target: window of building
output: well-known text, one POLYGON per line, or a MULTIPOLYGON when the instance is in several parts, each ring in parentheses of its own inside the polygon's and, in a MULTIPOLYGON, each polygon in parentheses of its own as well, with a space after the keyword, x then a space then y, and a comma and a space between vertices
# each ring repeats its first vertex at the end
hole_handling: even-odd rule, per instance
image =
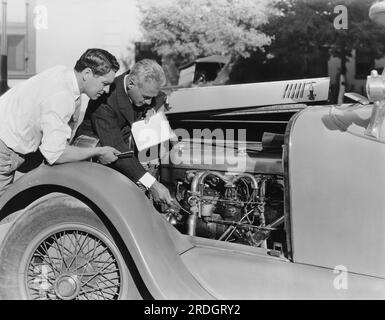
POLYGON ((9 35, 8 38, 8 69, 11 71, 26 71, 25 50, 25 35, 9 35))
MULTIPOLYGON (((33 12, 35 1, 31 0, 27 0, 23 1, 19 1, 17 6, 8 6, 7 11, 7 50, 8 72, 8 79, 19 79, 28 78, 36 73, 35 66, 35 45, 36 39, 35 30, 33 26, 33 12), (13 20, 15 16, 15 12, 23 12, 24 18, 17 16, 17 21, 13 20)), ((0 20, 0 45, 2 41, 2 24, 0 20)), ((9 5, 14 3, 8 1, 9 5)), ((0 13, 2 8, 0 7, 0 13)))

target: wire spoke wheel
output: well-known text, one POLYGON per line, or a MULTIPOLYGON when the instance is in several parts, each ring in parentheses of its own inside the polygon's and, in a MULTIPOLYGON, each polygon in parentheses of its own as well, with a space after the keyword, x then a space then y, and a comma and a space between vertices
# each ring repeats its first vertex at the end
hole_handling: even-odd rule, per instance
MULTIPOLYGON (((27 210, 15 220, 1 244, 0 251, 0 299, 14 300, 104 300, 141 299, 142 297, 138 289, 136 280, 130 270, 127 262, 129 257, 122 241, 116 241, 118 238, 89 207, 72 197, 60 194, 50 198, 27 210)), ((133 264, 129 265, 135 270, 133 264)))
POLYGON ((119 297, 121 281, 119 264, 113 253, 105 243, 94 235, 84 231, 76 230, 64 230, 51 235, 41 242, 34 251, 27 267, 26 280, 26 286, 31 299, 96 300, 113 300, 119 297))

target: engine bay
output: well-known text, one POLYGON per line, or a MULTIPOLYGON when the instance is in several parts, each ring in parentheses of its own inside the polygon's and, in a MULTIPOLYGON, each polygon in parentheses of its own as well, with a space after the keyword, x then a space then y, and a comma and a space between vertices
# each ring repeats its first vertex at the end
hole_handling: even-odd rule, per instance
MULTIPOLYGON (((183 234, 231 242, 269 249, 277 255, 287 255, 287 244, 284 223, 284 182, 282 170, 273 168, 282 168, 281 147, 278 152, 249 150, 245 153, 246 161, 245 170, 237 171, 225 170, 226 166, 213 153, 212 165, 192 164, 184 163, 161 165, 160 170, 161 182, 165 184, 176 201, 176 205, 171 207, 161 206, 159 210, 169 222, 177 228, 183 234)), ((196 142, 180 142, 186 155, 195 150, 196 142)), ((202 146, 201 152, 211 151, 202 146)), ((236 154, 239 150, 232 150, 236 154)))
MULTIPOLYGON (((166 158, 161 157, 159 171, 160 180, 169 190, 176 203, 176 206, 158 208, 165 218, 183 234, 236 243, 266 249, 268 254, 280 257, 290 258, 289 223, 285 216, 283 148, 288 123, 296 113, 306 108, 306 103, 287 104, 238 108, 234 106, 233 110, 215 110, 207 107, 204 112, 182 113, 167 114, 168 119, 173 130, 177 133, 178 141, 166 158)), ((202 102, 203 98, 198 95, 193 102, 183 95, 185 99, 178 102, 194 105, 202 102)), ((221 109, 222 105, 218 102, 217 107, 221 109)), ((260 96, 254 96, 257 101, 260 96)), ((224 92, 229 88, 223 87, 224 92)))

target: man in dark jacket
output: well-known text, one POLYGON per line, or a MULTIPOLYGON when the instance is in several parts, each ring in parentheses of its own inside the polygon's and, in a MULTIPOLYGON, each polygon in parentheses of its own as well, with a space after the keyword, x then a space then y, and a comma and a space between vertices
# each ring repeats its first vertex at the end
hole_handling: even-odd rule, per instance
MULTIPOLYGON (((114 82, 111 86, 109 92, 97 100, 89 103, 84 121, 77 131, 77 136, 85 135, 86 136, 97 137, 102 146, 111 146, 122 152, 133 151, 135 147, 131 132, 131 127, 134 122, 151 115, 155 113, 163 106, 166 101, 166 95, 160 91, 160 87, 165 83, 165 77, 162 67, 153 60, 145 59, 136 63, 130 71, 115 78, 114 82)), ((111 165, 111 166, 119 171, 136 183, 139 183, 149 189, 155 200, 159 200, 171 205, 172 203, 172 198, 167 188, 159 182, 148 172, 144 168, 139 161, 135 153, 133 157, 121 158, 111 165)))

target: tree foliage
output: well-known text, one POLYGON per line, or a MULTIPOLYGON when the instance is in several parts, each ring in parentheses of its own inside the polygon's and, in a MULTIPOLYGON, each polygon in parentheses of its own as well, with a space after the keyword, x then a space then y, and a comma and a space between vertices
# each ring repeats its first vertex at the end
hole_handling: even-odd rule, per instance
POLYGON ((215 54, 231 56, 230 82, 235 83, 323 76, 327 76, 327 63, 331 57, 338 57, 341 62, 339 70, 341 74, 346 74, 346 63, 351 57, 354 49, 359 49, 361 53, 373 59, 382 57, 385 53, 385 28, 377 25, 368 18, 369 7, 375 0, 199 0, 173 0, 162 6, 150 7, 144 10, 143 29, 148 41, 153 43, 157 53, 180 66, 199 57, 215 54), (348 10, 348 29, 336 29, 334 22, 339 13, 334 11, 337 5, 345 5, 348 10))
POLYGON ((142 24, 146 40, 154 44, 154 48, 158 54, 164 57, 171 57, 179 65, 191 62, 196 58, 215 54, 230 56, 232 62, 238 57, 248 57, 252 51, 270 44, 271 38, 261 31, 259 27, 267 22, 269 17, 276 12, 272 5, 272 0, 192 0, 174 0, 162 6, 158 5, 142 8, 143 14, 142 24))
MULTIPOLYGON (((352 55, 353 50, 357 49, 374 59, 382 57, 385 52, 385 29, 369 20, 368 15, 370 5, 375 1, 371 0, 280 0, 275 4, 280 14, 273 17, 261 30, 273 38, 271 45, 265 48, 265 52, 255 54, 251 59, 241 61, 238 71, 250 68, 252 63, 256 69, 254 73, 257 77, 263 73, 265 77, 272 79, 302 77, 325 76, 327 72, 327 62, 331 56, 341 59, 340 73, 346 74, 346 63, 352 55), (334 11, 337 5, 345 5, 348 13, 348 24, 347 29, 336 29, 334 23, 339 13, 334 11)), ((236 81, 243 81, 238 73, 236 81)), ((247 79, 253 81, 262 79, 247 79)))
POLYGON ((317 73, 317 71, 313 71, 316 67, 314 61, 321 60, 319 56, 326 51, 329 56, 329 47, 333 41, 331 35, 334 31, 333 22, 333 6, 331 1, 319 0, 308 1, 304 0, 282 0, 277 3, 277 7, 281 13, 279 16, 272 18, 270 22, 266 24, 264 29, 267 34, 275 36, 271 46, 268 48, 268 52, 273 59, 270 62, 278 63, 283 69, 300 74, 303 73, 317 73))

